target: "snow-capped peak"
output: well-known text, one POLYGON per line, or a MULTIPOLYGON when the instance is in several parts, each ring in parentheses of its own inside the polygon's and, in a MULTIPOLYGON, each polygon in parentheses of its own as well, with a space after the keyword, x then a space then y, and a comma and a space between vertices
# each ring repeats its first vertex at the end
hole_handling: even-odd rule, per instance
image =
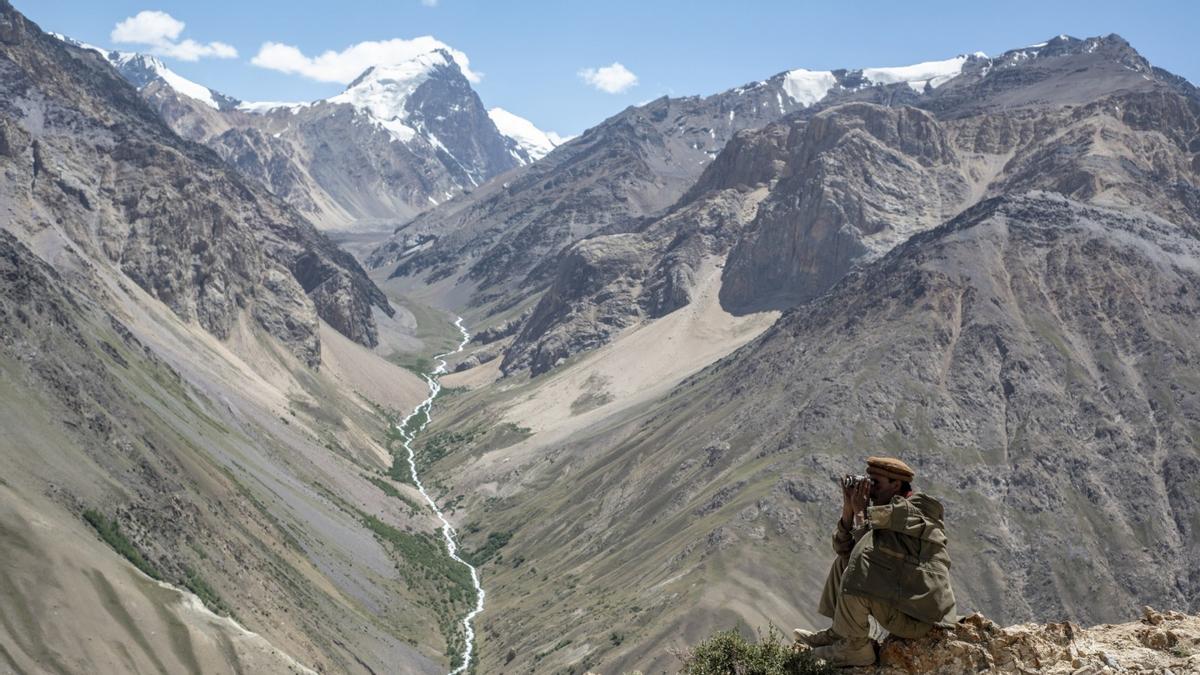
POLYGON ((433 73, 454 63, 453 57, 443 49, 437 49, 396 64, 372 66, 350 84, 341 94, 327 99, 331 103, 348 104, 365 113, 393 134, 396 139, 405 142, 411 141, 417 132, 402 122, 409 116, 405 103, 419 87, 431 78, 433 73))
POLYGON ((159 58, 147 54, 109 50, 78 41, 58 33, 51 33, 51 35, 71 45, 100 53, 128 81, 140 90, 155 80, 161 80, 177 93, 199 101, 204 104, 215 109, 221 109, 218 99, 231 100, 208 88, 189 80, 169 69, 159 58))
MULTIPOLYGON (((530 121, 496 106, 488 111, 489 116, 501 134, 510 139, 533 160, 538 160, 562 143, 564 139, 554 132, 544 132, 538 128, 530 121)), ((519 160, 524 162, 523 158, 514 153, 519 160)))
POLYGON ((148 84, 155 77, 159 78, 177 93, 194 99, 214 109, 220 109, 216 94, 210 89, 183 77, 171 70, 157 57, 143 54, 113 51, 107 55, 108 60, 140 89, 148 84), (146 77, 144 82, 138 82, 137 70, 144 70, 146 77))
MULTIPOLYGON (((879 68, 867 68, 862 71, 863 77, 873 83, 880 84, 906 83, 910 88, 919 93, 923 92, 927 83, 932 89, 937 87, 960 74, 963 66, 969 58, 967 55, 960 55, 950 59, 920 63, 907 66, 879 68)), ((975 52, 976 57, 987 57, 983 52, 975 52)))
MULTIPOLYGON (((926 62, 900 67, 866 68, 861 70, 863 86, 904 83, 918 93, 924 92, 926 85, 935 88, 959 75, 965 63, 972 57, 987 58, 983 52, 976 52, 972 55, 961 55, 946 60, 926 62)), ((785 93, 795 102, 806 108, 824 99, 839 83, 838 77, 831 71, 810 71, 803 68, 785 72, 782 84, 785 93)))

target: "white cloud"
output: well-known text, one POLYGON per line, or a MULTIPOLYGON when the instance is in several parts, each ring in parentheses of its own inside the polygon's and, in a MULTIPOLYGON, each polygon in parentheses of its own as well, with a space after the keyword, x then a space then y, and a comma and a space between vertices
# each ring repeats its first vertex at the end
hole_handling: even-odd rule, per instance
POLYGON ((120 43, 131 43, 154 44, 176 40, 186 25, 163 11, 143 11, 116 24, 111 34, 112 41, 120 43))
POLYGON ((274 42, 264 43, 252 61, 254 65, 291 74, 297 74, 318 81, 348 84, 369 67, 402 63, 422 54, 438 49, 445 49, 452 57, 466 78, 473 83, 478 83, 483 75, 470 70, 467 54, 452 48, 431 36, 423 36, 407 40, 398 38, 384 41, 367 41, 354 44, 339 52, 329 50, 315 57, 306 56, 295 46, 274 42))
POLYGON ((610 65, 597 68, 586 68, 579 71, 578 75, 588 84, 601 91, 612 94, 620 93, 638 84, 638 77, 617 61, 610 65))
POLYGON ((156 49, 155 52, 165 56, 172 57, 187 61, 195 61, 204 57, 227 58, 236 58, 238 54, 235 48, 225 43, 215 41, 205 44, 198 43, 190 39, 186 39, 179 43, 167 45, 156 49))
POLYGON ((229 44, 216 41, 205 44, 191 39, 177 40, 185 27, 184 22, 178 20, 165 12, 153 10, 144 10, 117 23, 110 35, 113 42, 120 43, 146 45, 151 53, 187 61, 195 61, 204 57, 227 58, 236 58, 237 50, 229 44))

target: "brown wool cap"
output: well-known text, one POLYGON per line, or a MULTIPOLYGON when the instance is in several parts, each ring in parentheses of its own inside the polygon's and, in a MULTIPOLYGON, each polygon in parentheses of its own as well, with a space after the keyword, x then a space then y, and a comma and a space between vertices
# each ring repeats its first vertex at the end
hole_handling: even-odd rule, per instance
POLYGON ((914 472, 907 464, 900 460, 895 458, 881 457, 869 457, 867 461, 869 474, 874 473, 895 480, 911 482, 914 476, 914 472))

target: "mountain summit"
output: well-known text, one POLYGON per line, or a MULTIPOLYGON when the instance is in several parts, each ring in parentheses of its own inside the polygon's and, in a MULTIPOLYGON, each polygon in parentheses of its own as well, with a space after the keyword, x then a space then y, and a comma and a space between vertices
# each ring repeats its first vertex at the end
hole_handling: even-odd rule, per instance
POLYGON ((509 169, 537 160, 555 145, 546 134, 516 115, 489 113, 450 52, 438 48, 404 61, 370 67, 336 96, 308 103, 243 102, 180 76, 152 55, 105 50, 58 35, 67 44, 101 53, 126 80, 130 82, 177 133, 188 139, 206 144, 248 176, 259 180, 322 228, 392 227, 509 169), (507 131, 500 131, 493 119, 500 119, 507 131))

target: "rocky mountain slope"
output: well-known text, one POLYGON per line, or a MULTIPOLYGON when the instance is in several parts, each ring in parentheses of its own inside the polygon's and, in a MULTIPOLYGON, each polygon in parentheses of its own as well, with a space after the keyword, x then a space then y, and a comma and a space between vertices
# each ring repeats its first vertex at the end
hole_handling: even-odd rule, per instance
POLYGON ((473 289, 473 303, 513 302, 545 289, 556 268, 552 258, 567 245, 600 231, 621 232, 633 230, 677 201, 738 130, 761 127, 792 111, 817 109, 840 101, 863 100, 885 103, 913 102, 980 57, 963 57, 906 67, 821 72, 794 70, 707 97, 663 98, 623 111, 560 147, 543 161, 520 170, 427 213, 404 226, 369 258, 370 267, 396 267, 393 276, 413 278, 410 284, 463 275, 463 285, 473 289))
POLYGON ((178 139, 97 54, 52 40, 14 19, 7 35, 0 84, 8 94, 0 110, 6 178, 3 184, 5 227, 60 255, 94 257, 114 266, 185 319, 195 321, 221 339, 229 336, 244 311, 303 360, 314 365, 319 361, 318 316, 355 341, 372 347, 377 339, 374 312, 393 313, 386 299, 352 258, 341 251, 290 208, 223 165, 209 150, 178 139))
MULTIPOLYGON (((1004 623, 1051 618, 1091 623, 1120 620, 1116 608, 1148 603, 1196 612, 1197 578, 1190 562, 1197 553, 1200 390, 1194 334, 1200 327, 1200 239, 1194 231, 1137 209, 1090 206, 1045 191, 989 199, 944 225, 917 236, 835 285, 828 294, 793 309, 759 338, 653 402, 629 407, 602 397, 587 408, 587 423, 547 429, 516 446, 488 454, 451 453, 439 471, 458 477, 448 494, 480 495, 470 517, 486 516, 490 530, 510 533, 502 562, 484 568, 493 613, 483 619, 481 654, 488 665, 513 652, 515 664, 531 664, 551 646, 539 639, 543 625, 572 626, 557 633, 572 646, 539 662, 615 671, 670 667, 655 657, 676 639, 688 642, 734 624, 818 625, 814 607, 829 562, 828 533, 840 503, 833 481, 872 454, 896 454, 918 469, 916 485, 945 503, 959 612, 982 610, 1004 623)), ((536 380, 509 393, 483 389, 443 412, 443 423, 467 429, 485 416, 533 427, 537 419, 514 414, 537 390, 536 380)))
POLYGON ((785 308, 822 294, 857 262, 875 258, 915 233, 932 227, 985 197, 1039 187, 1091 202, 1136 205, 1168 217, 1185 215, 1175 206, 1188 199, 1194 182, 1193 153, 1195 89, 1154 68, 1118 36, 1081 40, 1060 36, 1040 46, 1013 50, 993 59, 979 59, 916 105, 929 110, 882 110, 861 105, 818 115, 797 140, 788 179, 782 181, 731 255, 722 297, 728 306, 742 309, 785 308), (1162 181, 1148 180, 1148 172, 1163 171, 1162 181))
POLYGON ((386 414, 415 406, 428 392, 420 379, 370 352, 390 305, 353 260, 264 187, 243 178, 205 147, 180 139, 101 55, 53 39, 0 0, 0 409, 0 588, 0 669, 115 672, 444 672, 462 639, 455 622, 473 598, 465 570, 446 557, 415 489, 399 481, 387 438, 386 414))
POLYGON ((502 111, 501 120, 508 132, 500 131, 450 53, 436 49, 405 62, 371 67, 338 95, 311 103, 244 103, 183 79, 149 56, 112 52, 106 55, 180 136, 206 144, 245 174, 260 181, 323 228, 391 227, 504 171, 531 162, 548 152, 549 139, 526 120, 502 111))
POLYGON ((917 485, 945 503, 959 612, 981 610, 1001 622, 1068 619, 1086 624, 1123 619, 1118 608, 1149 604, 1196 612, 1199 593, 1194 566, 1200 495, 1200 354, 1192 337, 1200 328, 1200 106, 1190 85, 1148 65, 1120 38, 1060 39, 977 63, 906 108, 851 101, 738 134, 695 186, 663 218, 575 243, 563 253, 550 288, 515 331, 502 367, 517 376, 489 386, 501 369, 491 362, 455 376, 477 390, 447 406, 440 423, 460 429, 501 421, 530 429, 530 436, 500 451, 442 450, 437 470, 468 515, 507 537, 502 561, 485 567, 493 610, 481 624, 483 664, 612 670, 669 668, 668 645, 737 625, 823 625, 813 610, 830 560, 828 532, 839 505, 834 480, 873 454, 896 454, 917 468, 917 485), (753 341, 662 394, 640 396, 620 383, 689 358, 694 347, 659 329, 701 300, 669 289, 701 288, 690 259, 717 263, 728 254, 719 285, 723 307, 739 312, 784 308, 782 318, 753 341), (552 644, 538 638, 550 626, 571 626, 552 644))
POLYGON ((726 307, 738 312, 784 309, 819 296, 857 265, 873 260, 916 233, 930 229, 985 198, 1017 190, 1046 189, 1100 204, 1136 206, 1185 224, 1193 221, 1182 206, 1194 198, 1195 89, 1152 67, 1119 37, 1082 40, 1058 36, 1042 46, 1010 51, 994 59, 972 58, 959 74, 907 107, 855 102, 793 115, 761 129, 738 134, 666 217, 635 228, 636 235, 593 236, 566 249, 548 290, 507 350, 503 366, 507 374, 527 367, 536 375, 569 356, 602 344, 618 331, 686 304, 697 261, 705 255, 729 257, 720 294, 726 307), (711 243, 693 236, 696 229, 710 232, 711 243), (657 295, 665 292, 674 299, 664 304, 657 295), (636 261, 626 251, 639 250, 636 261))

